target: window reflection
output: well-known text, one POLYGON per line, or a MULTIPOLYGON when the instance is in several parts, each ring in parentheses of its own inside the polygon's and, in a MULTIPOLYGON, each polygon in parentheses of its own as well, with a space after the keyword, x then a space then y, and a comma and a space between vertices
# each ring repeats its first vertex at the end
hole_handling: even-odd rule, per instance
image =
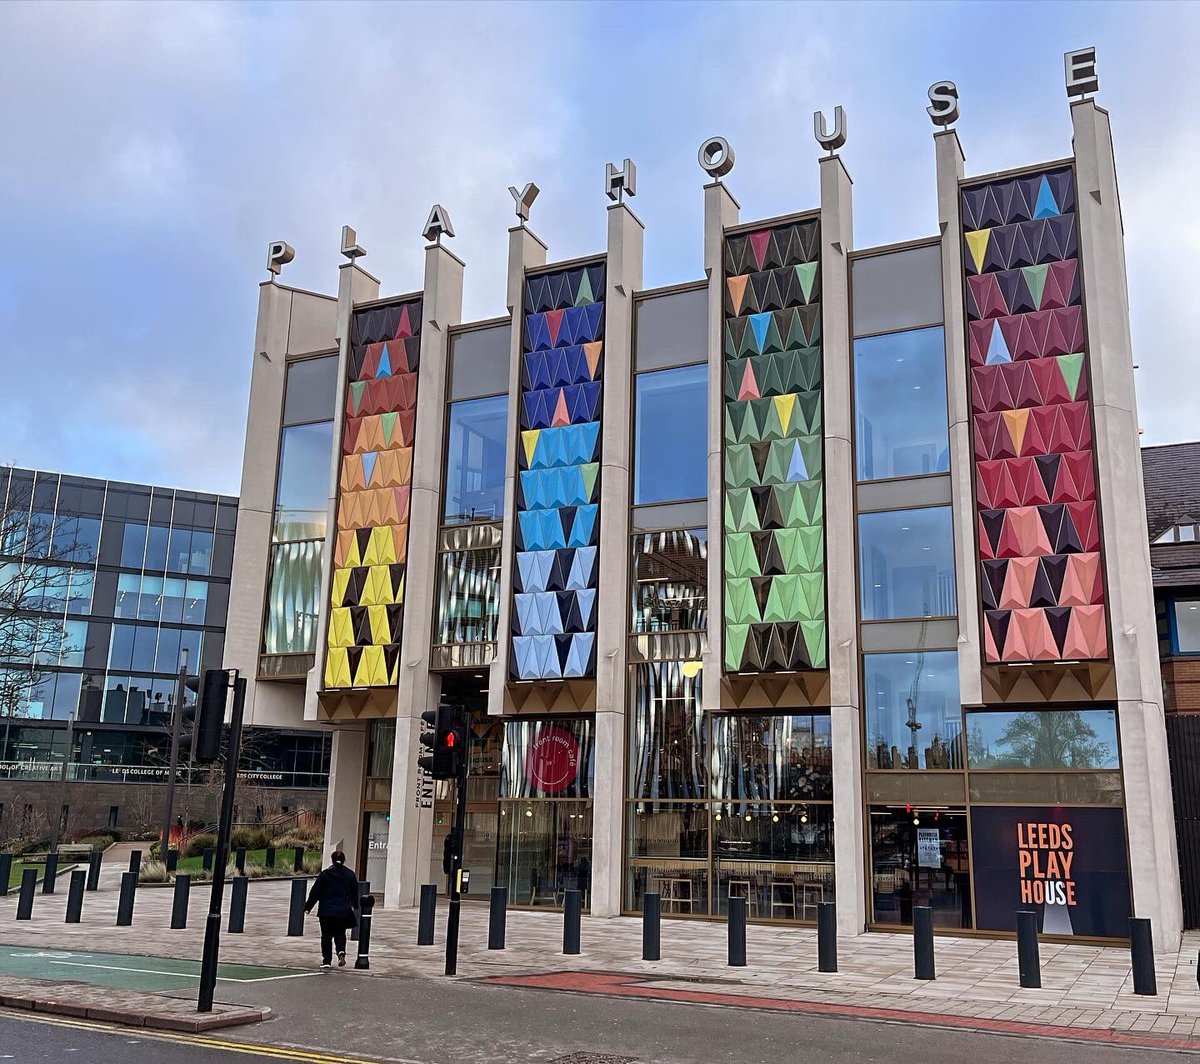
POLYGON ((895 333, 854 340, 857 472, 859 480, 873 480, 949 471, 944 335, 941 326, 895 333))
POLYGON ((707 529, 660 531, 635 535, 632 540, 632 631, 639 632, 702 630, 707 627, 707 529))
POLYGON ((955 616, 957 610, 955 585, 952 519, 950 507, 927 508, 860 514, 859 519, 859 544, 862 620, 955 616))
POLYGON ((875 923, 911 925, 914 904, 933 908, 933 924, 938 927, 969 928, 973 926, 966 817, 963 811, 884 807, 870 809, 873 918, 875 923))
POLYGON ((867 767, 883 769, 964 769, 965 763, 956 651, 909 652, 864 655, 864 697, 867 708, 867 767))
POLYGON ((707 364, 701 364, 641 374, 636 377, 634 463, 634 504, 640 504, 707 497, 707 364))
POLYGON ((274 545, 271 550, 271 568, 264 639, 264 652, 268 654, 314 653, 316 644, 323 541, 311 540, 274 545))
POLYGON ((333 426, 331 421, 314 424, 293 426, 284 429, 281 436, 280 464, 277 487, 273 536, 275 542, 323 538, 326 533, 330 470, 333 445, 333 426))
POLYGON ((700 707, 702 673, 698 662, 662 662, 634 666, 634 706, 629 732, 630 750, 629 754, 630 796, 642 798, 704 798, 708 795, 704 732, 705 719, 700 707))
POLYGON ((504 478, 506 473, 508 396, 502 395, 451 403, 450 407, 445 482, 444 522, 450 524, 499 520, 503 515, 504 478))
POLYGON ((707 804, 677 804, 658 802, 635 802, 627 805, 628 848, 626 905, 640 910, 645 892, 656 892, 660 895, 662 911, 669 914, 703 915, 709 912, 709 840, 710 818, 707 804))
POLYGON ((967 716, 967 752, 971 768, 1018 768, 1119 769, 1116 711, 1101 709, 1066 710, 1058 709, 1039 709, 1015 712, 968 711, 967 716))
POLYGON ((712 721, 712 796, 730 803, 832 799, 832 756, 830 719, 828 715, 778 716, 750 716, 716 715, 712 721))
POLYGON ((496 641, 499 616, 499 587, 501 552, 499 547, 443 552, 439 557, 440 564, 437 624, 434 641, 439 645, 496 641))

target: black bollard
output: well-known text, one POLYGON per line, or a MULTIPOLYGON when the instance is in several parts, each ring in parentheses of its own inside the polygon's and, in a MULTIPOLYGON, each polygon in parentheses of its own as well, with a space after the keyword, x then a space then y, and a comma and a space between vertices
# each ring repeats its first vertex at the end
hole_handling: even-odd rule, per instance
POLYGON ((11 876, 12 857, 12 853, 0 853, 0 897, 8 896, 9 890, 9 884, 11 876))
MULTIPOLYGON (((359 881, 359 908, 358 913, 361 913, 361 908, 363 900, 371 894, 369 881, 359 881)), ((352 941, 357 941, 360 933, 358 919, 350 930, 349 939, 352 941)))
POLYGON ((488 950, 505 950, 506 943, 507 888, 503 886, 492 886, 490 894, 489 925, 488 934, 488 950))
POLYGON ((432 945, 434 941, 434 927, 437 898, 437 888, 435 884, 423 884, 421 888, 417 940, 416 945, 432 945))
POLYGON ((58 864, 58 856, 57 852, 47 853, 44 869, 42 889, 42 893, 49 895, 55 893, 58 864))
POLYGON ((646 892, 643 897, 642 959, 646 961, 657 961, 661 959, 661 895, 657 892, 646 892))
POLYGON ((82 909, 87 877, 87 871, 80 869, 72 871, 70 880, 65 918, 65 923, 77 923, 81 922, 82 909))
POLYGON ((269 869, 274 869, 276 864, 276 847, 272 845, 266 847, 265 854, 265 866, 269 869))
POLYGON ((173 873, 177 871, 179 856, 178 850, 168 848, 166 856, 166 872, 173 873))
POLYGON ((130 926, 132 922, 136 889, 137 889, 138 877, 137 872, 128 871, 122 874, 118 907, 116 922, 116 926, 130 926))
POLYGON ((138 850, 132 850, 130 856, 129 867, 129 871, 136 876, 140 875, 140 871, 142 855, 142 851, 138 850))
POLYGON ((747 966, 746 946, 746 898, 732 895, 728 900, 728 943, 727 950, 729 966, 747 966))
POLYGON ((1036 911, 1019 910, 1016 914, 1017 941, 1019 980, 1021 988, 1041 988, 1040 962, 1038 938, 1038 923, 1036 911))
POLYGON ((818 944, 818 971, 824 973, 834 973, 838 972, 837 944, 836 906, 834 902, 819 902, 817 920, 818 944))
POLYGON ((231 887, 231 899, 228 926, 228 932, 232 934, 244 933, 245 915, 248 887, 248 878, 243 875, 239 875, 232 878, 231 887))
POLYGON ((581 946, 581 921, 582 895, 579 890, 565 890, 564 902, 563 955, 579 955, 581 946))
POLYGON ((1129 921, 1134 994, 1154 997, 1157 993, 1156 976, 1155 972, 1151 920, 1147 918, 1139 918, 1131 917, 1129 921))
POLYGON ((87 880, 87 891, 93 891, 98 890, 102 859, 102 853, 98 852, 94 852, 89 855, 88 861, 87 880))
POLYGON ((28 867, 23 870, 16 916, 16 920, 31 920, 32 916, 34 895, 37 882, 37 869, 28 867))
POLYGON ((358 952, 354 967, 358 970, 368 970, 370 966, 369 961, 369 951, 372 911, 376 900, 369 892, 362 899, 360 905, 358 946, 358 952))
POLYGON ((932 908, 928 906, 913 906, 914 964, 915 978, 919 980, 935 980, 935 963, 934 958, 932 908))
POLYGON ((291 884, 291 888, 287 934, 290 937, 296 937, 303 936, 304 932, 305 905, 307 892, 307 881, 303 879, 294 879, 291 884))
POLYGON ((242 846, 236 848, 235 855, 235 866, 238 873, 241 877, 245 875, 246 854, 246 847, 242 846))
POLYGON ((202 859, 202 868, 206 871, 212 871, 215 859, 215 849, 211 847, 204 849, 202 859))
POLYGON ((191 876, 187 874, 178 874, 175 880, 170 928, 173 930, 186 928, 187 923, 191 876))
POLYGON ((303 846, 298 846, 294 848, 293 872, 300 874, 303 870, 304 855, 305 851, 303 846))

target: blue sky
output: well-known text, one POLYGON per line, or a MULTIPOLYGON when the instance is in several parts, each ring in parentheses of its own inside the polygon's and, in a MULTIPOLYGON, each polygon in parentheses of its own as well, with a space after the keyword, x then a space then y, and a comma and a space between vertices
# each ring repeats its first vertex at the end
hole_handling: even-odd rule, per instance
POLYGON ((227 492, 237 492, 259 280, 268 241, 286 238, 298 251, 283 280, 322 292, 335 290, 340 226, 353 224, 386 293, 420 286, 424 219, 435 199, 450 208, 458 235, 451 246, 466 262, 466 318, 503 313, 506 230, 513 220, 508 184, 541 186, 531 223, 558 259, 600 250, 604 240, 603 164, 631 156, 639 166, 636 210, 646 223, 646 285, 658 286, 701 276, 703 175, 694 159, 699 142, 717 132, 732 141, 738 162, 728 180, 746 221, 816 206, 818 149, 811 135, 811 112, 845 106, 850 137, 842 155, 854 179, 855 242, 861 248, 935 233, 932 127, 924 111, 926 87, 946 77, 959 85, 968 173, 983 173, 1070 154, 1062 52, 1093 43, 1098 48, 1102 103, 1113 115, 1125 226, 1144 443, 1197 437, 1195 264, 1200 258, 1196 189, 1200 186, 1200 91, 1193 77, 1200 9, 1185 4, 685 4, 65 4, 0 4, 0 247, 0 350, 6 394, 0 429, 0 462, 227 492))

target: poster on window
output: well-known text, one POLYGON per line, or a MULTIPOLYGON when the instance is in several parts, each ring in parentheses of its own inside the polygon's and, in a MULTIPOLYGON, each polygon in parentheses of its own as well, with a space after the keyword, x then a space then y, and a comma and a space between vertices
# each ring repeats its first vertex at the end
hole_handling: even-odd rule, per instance
POLYGON ((559 798, 584 798, 590 796, 594 752, 591 721, 575 719, 530 719, 506 723, 502 756, 501 796, 508 798, 552 797, 559 798))
POLYGON ((936 869, 942 866, 940 835, 939 828, 917 828, 917 851, 918 863, 919 867, 936 869))
POLYGON ((1108 937, 1127 937, 1130 912, 1130 892, 1123 811, 1118 808, 1074 807, 975 807, 971 809, 972 848, 977 928, 1013 932, 1018 909, 1038 912, 1040 931, 1045 934, 1108 937))

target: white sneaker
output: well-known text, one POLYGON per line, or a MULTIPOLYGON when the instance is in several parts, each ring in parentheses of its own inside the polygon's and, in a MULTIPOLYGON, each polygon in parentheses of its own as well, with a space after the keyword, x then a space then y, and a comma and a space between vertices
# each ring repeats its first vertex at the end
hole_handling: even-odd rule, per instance
POLYGON ((332 965, 328 962, 321 962, 320 968, 324 970, 327 969, 331 969, 332 965))

